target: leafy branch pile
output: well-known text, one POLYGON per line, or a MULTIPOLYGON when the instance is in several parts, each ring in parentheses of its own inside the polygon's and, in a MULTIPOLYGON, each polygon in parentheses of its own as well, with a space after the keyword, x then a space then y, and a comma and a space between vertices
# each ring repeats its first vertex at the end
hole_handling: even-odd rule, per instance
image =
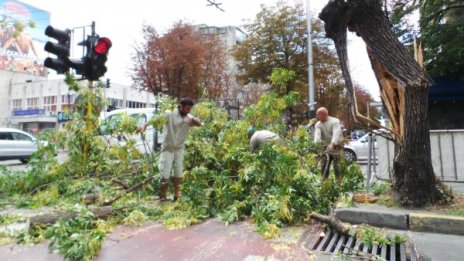
MULTIPOLYGON (((128 218, 133 210, 134 202, 130 199, 143 200, 154 194, 158 184, 156 179, 157 169, 153 163, 154 157, 143 157, 135 146, 135 141, 130 138, 136 131, 137 120, 124 115, 111 132, 104 136, 100 135, 108 126, 100 126, 99 113, 105 105, 101 83, 91 91, 87 88, 80 88, 71 76, 66 78, 68 86, 79 93, 72 116, 72 121, 68 122, 63 130, 42 132, 37 139, 48 143, 38 142, 39 148, 30 160, 27 170, 21 171, 11 171, 4 167, 0 167, 0 208, 6 208, 5 214, 11 206, 34 209, 46 206, 56 211, 50 214, 61 213, 75 213, 72 218, 64 218, 53 224, 41 224, 31 227, 27 233, 14 233, 6 236, 17 236, 19 243, 36 243, 48 237, 50 248, 62 254, 68 259, 85 260, 97 255, 108 229, 109 224, 131 223, 128 218), (113 207, 111 223, 92 214, 87 207, 99 208, 129 193, 127 198, 118 203, 117 207, 113 207), (60 149, 66 149, 69 158, 62 163, 58 162, 55 156, 60 149), (135 195, 128 192, 132 186, 149 183, 135 195), (114 142, 122 135, 128 137, 125 143, 114 142)), ((0 220, 5 226, 8 215, 0 220)))
POLYGON ((284 111, 298 102, 298 96, 293 93, 283 97, 272 94, 262 96, 258 103, 246 108, 244 120, 227 121, 227 114, 223 111, 216 109, 213 103, 202 103, 194 106, 194 114, 202 119, 204 123, 203 127, 192 130, 186 148, 186 167, 181 202, 162 209, 161 220, 170 227, 182 227, 206 218, 219 216, 227 224, 250 217, 256 223, 258 231, 268 238, 278 235, 282 226, 300 223, 308 219, 311 211, 329 213, 331 207, 341 193, 361 189, 363 177, 357 165, 344 165, 345 178, 341 188, 337 186, 335 180, 322 181, 315 153, 309 151, 316 148, 304 127, 296 130, 296 137, 289 139, 285 137, 284 127, 281 123, 281 116, 284 111), (281 140, 275 144, 265 144, 258 154, 249 152, 249 140, 246 133, 250 124, 259 129, 267 129, 280 133, 281 140))
MULTIPOLYGON (((227 224, 250 218, 257 226, 257 231, 267 238, 276 237, 283 226, 301 223, 308 219, 311 212, 328 213, 341 194, 361 188, 363 178, 357 165, 343 165, 345 177, 340 188, 333 179, 322 181, 315 153, 310 150, 316 148, 304 127, 297 129, 296 137, 286 138, 281 118, 284 111, 298 103, 299 97, 293 93, 283 97, 273 94, 263 95, 257 104, 252 105, 244 110, 245 120, 228 121, 226 111, 216 108, 215 103, 205 102, 195 105, 193 114, 203 121, 203 127, 192 129, 186 146, 184 179, 181 198, 178 202, 159 205, 154 203, 159 190, 158 172, 157 168, 158 154, 142 156, 135 147, 135 142, 131 137, 135 134, 137 119, 122 117, 119 121, 100 126, 97 115, 104 103, 98 88, 92 92, 81 88, 72 122, 67 123, 64 130, 43 134, 49 145, 42 147, 31 161, 29 169, 18 173, 2 169, 4 173, 0 177, 0 194, 6 200, 2 205, 13 203, 18 207, 33 208, 52 205, 55 209, 77 213, 73 218, 63 219, 47 227, 32 227, 29 233, 17 235, 23 242, 34 242, 44 237, 49 239, 50 248, 70 259, 88 259, 96 255, 110 227, 117 224, 138 225, 150 220, 160 221, 169 228, 181 228, 212 217, 219 217, 227 224), (249 142, 246 129, 252 124, 257 129, 266 129, 279 133, 281 139, 277 143, 264 145, 258 154, 249 152, 249 142), (112 214, 109 220, 98 219, 86 205, 97 207, 112 204, 112 214), (111 145, 100 132, 127 136, 127 143, 111 145), (68 151, 69 159, 60 165, 53 156, 60 147, 68 151), (88 103, 92 104, 90 113, 86 110, 88 103)), ((151 122, 156 129, 161 129, 165 120, 160 116, 153 118, 151 122)), ((172 99, 165 102, 165 108, 172 108, 172 99)), ((68 78, 68 85, 75 86, 72 78, 68 78)))

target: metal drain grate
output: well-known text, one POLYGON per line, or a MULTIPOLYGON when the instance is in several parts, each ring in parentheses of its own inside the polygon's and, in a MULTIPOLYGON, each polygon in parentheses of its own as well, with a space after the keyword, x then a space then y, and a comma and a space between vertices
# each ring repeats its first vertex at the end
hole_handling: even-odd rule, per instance
POLYGON ((327 230, 324 235, 320 236, 320 237, 311 249, 320 252, 331 254, 357 255, 360 256, 379 256, 388 261, 417 261, 417 254, 411 242, 392 245, 372 245, 372 246, 364 244, 359 241, 354 237, 347 236, 334 233, 329 230, 327 230))

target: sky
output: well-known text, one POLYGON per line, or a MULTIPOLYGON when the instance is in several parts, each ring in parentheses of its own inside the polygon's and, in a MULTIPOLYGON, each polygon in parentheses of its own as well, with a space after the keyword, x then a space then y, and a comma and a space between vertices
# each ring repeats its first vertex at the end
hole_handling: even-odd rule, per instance
MULTIPOLYGON (((93 20, 96 24, 96 33, 111 39, 113 44, 108 57, 108 71, 104 77, 110 78, 111 82, 128 85, 132 84, 129 73, 132 64, 131 59, 134 43, 141 41, 141 29, 143 24, 149 24, 153 26, 161 33, 165 31, 175 23, 180 20, 194 24, 206 24, 212 26, 239 26, 251 21, 261 9, 261 4, 273 5, 279 0, 216 0, 226 12, 221 11, 208 5, 206 0, 132 0, 128 1, 114 0, 110 1, 104 0, 22 0, 22 2, 44 10, 50 12, 52 26, 60 29, 73 28, 90 25, 93 20)), ((379 88, 368 59, 364 43, 360 38, 350 33, 348 51, 353 80, 369 91, 376 100, 379 96, 379 88)), ((327 4, 328 0, 310 0, 310 8, 315 18, 321 9, 327 4)), ((82 31, 76 30, 76 38, 82 38, 82 31)), ((291 4, 296 3, 292 0, 286 0, 291 4)), ((306 7, 308 0, 302 0, 306 7)), ((75 53, 76 58, 80 57, 80 53, 75 53)))

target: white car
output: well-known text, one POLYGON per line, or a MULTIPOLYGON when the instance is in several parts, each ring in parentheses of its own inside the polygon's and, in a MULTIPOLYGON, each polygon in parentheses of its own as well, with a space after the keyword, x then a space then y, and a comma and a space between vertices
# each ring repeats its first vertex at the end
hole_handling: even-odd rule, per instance
POLYGON ((100 116, 100 121, 102 125, 101 129, 101 133, 106 140, 111 144, 118 144, 122 145, 127 141, 124 139, 135 139, 136 143, 136 148, 143 154, 147 154, 159 147, 164 139, 164 133, 158 132, 150 125, 143 134, 137 133, 139 134, 127 135, 127 134, 123 136, 112 133, 112 125, 116 121, 120 120, 124 114, 132 118, 136 118, 138 122, 137 125, 140 126, 144 124, 155 115, 155 108, 129 108, 125 109, 119 109, 108 112, 102 112, 100 116))
POLYGON ((0 128, 0 160, 13 160, 17 159, 24 163, 26 163, 33 153, 38 150, 36 139, 30 134, 26 132, 17 129, 9 128, 0 128))
MULTIPOLYGON (((368 135, 370 134, 365 134, 365 135, 356 140, 350 142, 344 146, 344 154, 346 159, 351 162, 360 161, 367 161, 368 157, 368 135)), ((373 149, 377 151, 377 143, 376 136, 372 134, 373 149)))

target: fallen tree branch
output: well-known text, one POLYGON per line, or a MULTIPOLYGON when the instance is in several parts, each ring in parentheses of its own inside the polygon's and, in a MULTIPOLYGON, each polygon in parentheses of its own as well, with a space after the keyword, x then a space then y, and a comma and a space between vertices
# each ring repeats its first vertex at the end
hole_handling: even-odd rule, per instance
MULTIPOLYGON (((74 218, 79 214, 75 212, 68 212, 62 211, 64 212, 56 212, 33 217, 32 216, 29 220, 30 227, 37 225, 49 224, 53 224, 55 223, 60 219, 70 219, 74 218)), ((113 212, 115 210, 110 206, 105 206, 103 207, 97 207, 89 208, 89 210, 93 213, 96 218, 106 218, 110 216, 113 212)))
POLYGON ((122 193, 111 200, 107 201, 102 205, 104 206, 109 206, 113 204, 116 201, 128 194, 135 190, 136 190, 142 187, 155 178, 156 177, 153 176, 149 177, 137 184, 127 189, 126 190, 124 193, 122 193))
POLYGON ((29 196, 33 195, 36 192, 43 188, 47 187, 47 186, 56 182, 56 180, 48 183, 46 183, 41 185, 37 187, 30 191, 29 196))
POLYGON ((116 178, 112 178, 111 181, 116 184, 122 187, 127 190, 128 189, 131 187, 126 183, 123 181, 116 178))
POLYGON ((343 234, 347 234, 350 230, 350 227, 345 225, 339 220, 334 216, 328 216, 322 215, 318 213, 314 212, 313 211, 310 215, 310 218, 314 219, 321 222, 328 224, 330 227, 334 229, 338 232, 343 234))

